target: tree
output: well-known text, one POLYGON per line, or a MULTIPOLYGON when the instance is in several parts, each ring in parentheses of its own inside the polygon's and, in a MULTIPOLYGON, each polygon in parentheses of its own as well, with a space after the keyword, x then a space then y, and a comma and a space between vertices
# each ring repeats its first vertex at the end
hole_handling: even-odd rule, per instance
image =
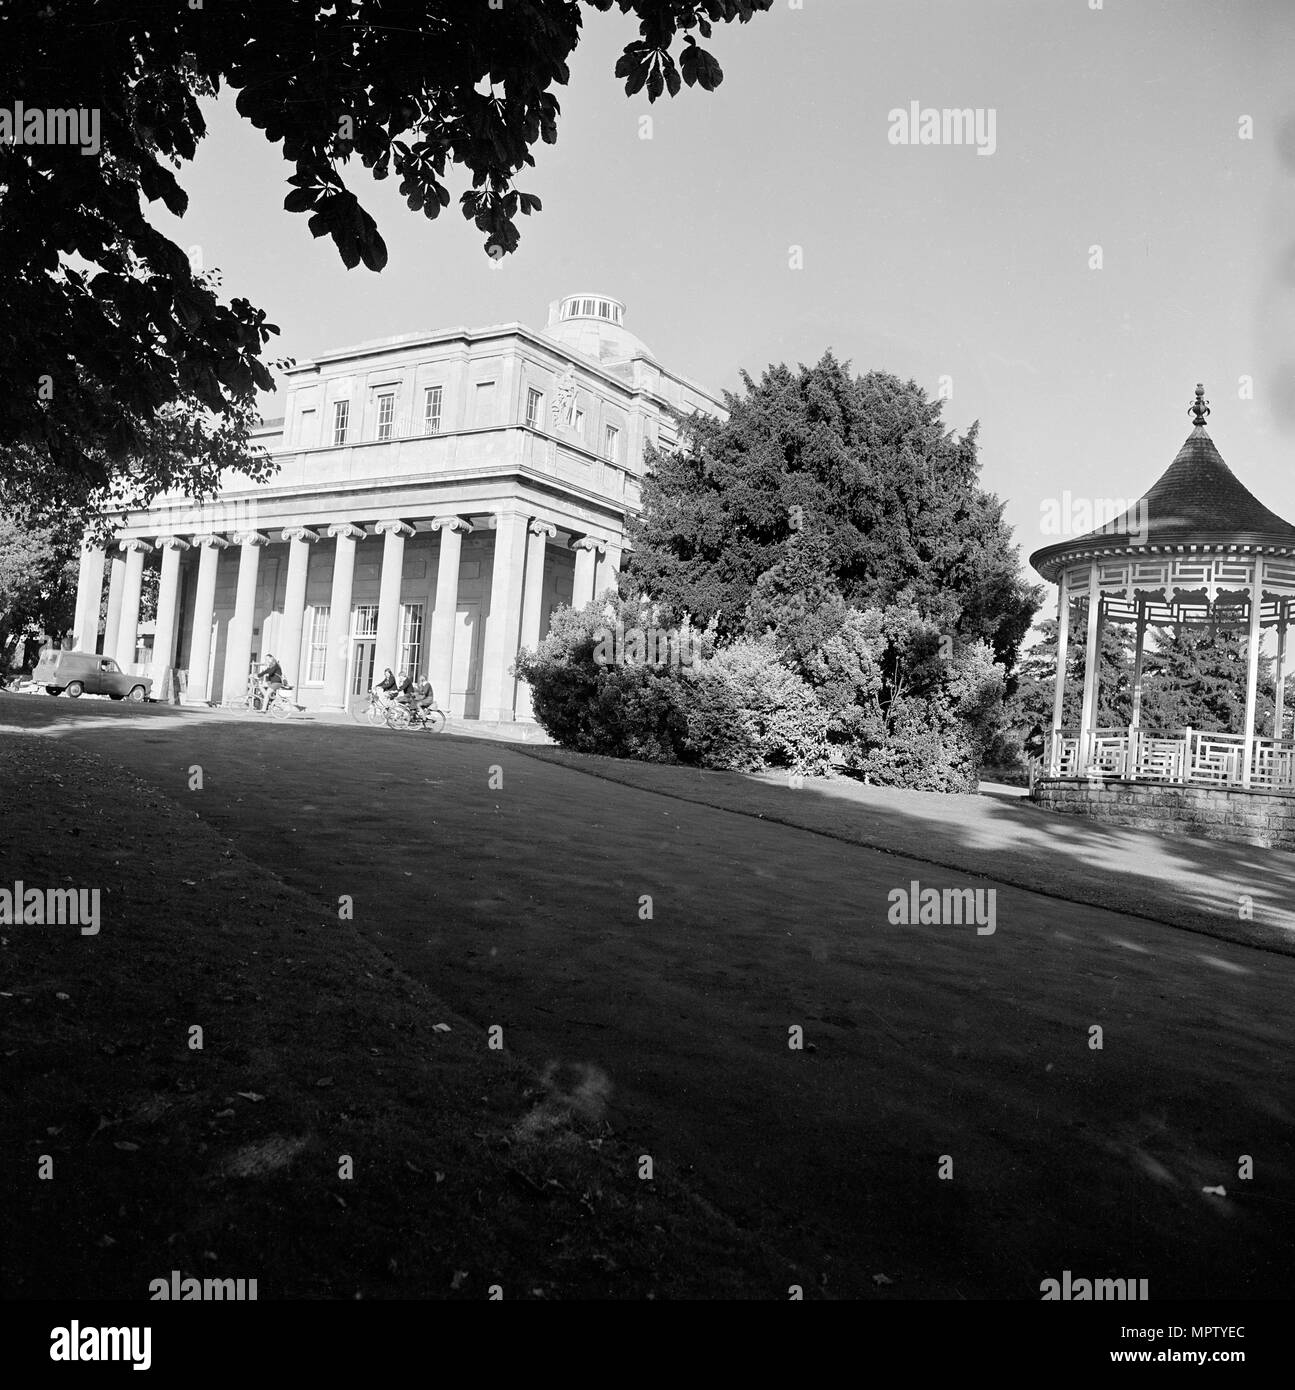
MULTIPOLYGON (((238 111, 279 148, 294 170, 284 208, 307 216, 311 234, 332 237, 345 266, 381 270, 387 253, 379 229, 342 176, 352 159, 379 180, 395 174, 409 208, 433 219, 452 201, 447 178, 458 165, 473 181, 458 201, 496 258, 519 245, 516 217, 539 211, 540 201, 514 185, 536 142, 554 143, 560 106, 551 88, 568 80, 567 60, 581 37, 582 9, 574 0, 332 0, 327 4, 241 0, 160 6, 150 0, 12 0, 0 9, 0 93, 27 108, 16 130, 1 130, 0 216, 0 447, 33 450, 31 483, 74 498, 85 514, 117 484, 128 460, 145 458, 149 425, 158 410, 188 400, 224 419, 274 385, 261 353, 276 329, 263 311, 237 296, 228 301, 146 217, 144 204, 156 202, 182 217, 188 200, 175 172, 192 159, 207 130, 198 100, 234 90, 238 111)), ((629 95, 645 89, 650 102, 687 84, 713 90, 723 78, 717 61, 698 44, 717 22, 746 21, 774 0, 583 0, 592 9, 636 14, 640 32, 615 65, 629 95)), ((136 473, 142 497, 158 490, 143 472, 136 473)))
POLYGON ((49 527, 33 528, 13 514, 0 511, 0 673, 12 663, 25 666, 24 639, 45 633, 54 638, 61 636, 72 624, 76 601, 77 567, 75 557, 76 545, 65 528, 49 527))
MULTIPOLYGON (((714 615, 724 636, 742 630, 746 608, 762 579, 788 558, 787 543, 798 530, 811 531, 824 574, 846 606, 862 609, 909 605, 944 632, 964 642, 989 641, 997 659, 1010 672, 1041 592, 1020 580, 1018 555, 997 499, 979 488, 975 427, 957 439, 941 423, 942 402, 928 400, 918 385, 875 370, 857 378, 828 351, 814 368, 769 367, 758 383, 744 373, 744 395, 726 394, 727 421, 698 416, 690 420, 681 448, 670 455, 651 453, 641 516, 631 527, 633 550, 626 568, 628 591, 642 590, 706 621, 714 615)), ((772 577, 756 603, 775 597, 781 581, 772 577)))
MULTIPOLYGON (((1145 729, 1170 733, 1185 727, 1210 731, 1240 733, 1244 731, 1247 666, 1247 633, 1239 626, 1193 626, 1185 624, 1155 631, 1152 649, 1146 656, 1141 721, 1145 729)), ((1272 659, 1261 654, 1259 665, 1260 698, 1257 704, 1257 728, 1271 728, 1275 682, 1272 659)))

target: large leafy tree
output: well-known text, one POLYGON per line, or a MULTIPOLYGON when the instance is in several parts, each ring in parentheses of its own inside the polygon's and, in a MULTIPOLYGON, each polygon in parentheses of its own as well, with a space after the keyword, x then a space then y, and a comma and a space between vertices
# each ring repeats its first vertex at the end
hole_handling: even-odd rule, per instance
MULTIPOLYGON (((829 352, 812 368, 769 367, 758 382, 744 374, 744 393, 726 395, 727 421, 695 416, 679 451, 651 455, 641 517, 634 525, 626 582, 706 621, 716 616, 721 634, 737 633, 758 583, 788 557, 786 546, 798 530, 813 532, 816 564, 846 605, 863 610, 909 605, 925 620, 965 642, 986 641, 1009 672, 1038 603, 1038 590, 1020 579, 1019 557, 997 499, 979 486, 975 427, 957 438, 941 422, 942 403, 930 400, 918 385, 877 370, 857 377, 829 352)), ((776 598, 781 583, 775 576, 763 584, 756 606, 776 598)))
POLYGON ((0 673, 11 664, 24 665, 23 639, 43 632, 56 639, 71 625, 75 608, 77 575, 75 539, 66 525, 55 524, 33 527, 15 513, 0 511, 0 673))
POLYGON ((292 167, 286 210, 307 215, 310 233, 332 238, 345 265, 381 270, 387 256, 382 236, 345 176, 353 162, 380 180, 394 174, 410 209, 434 219, 451 201, 449 178, 457 165, 472 182, 459 203, 494 257, 512 252, 520 239, 515 219, 539 209, 539 200, 514 184, 537 142, 555 142, 560 107, 552 88, 566 82, 585 7, 635 14, 641 31, 615 66, 628 94, 643 89, 651 101, 686 84, 713 90, 723 73, 701 44, 716 22, 745 21, 774 0, 362 0, 213 0, 159 4, 154 0, 9 0, 0 7, 0 94, 30 111, 85 111, 84 143, 11 143, 0 152, 0 446, 37 451, 32 476, 88 508, 107 493, 129 461, 146 458, 149 423, 159 408, 190 400, 223 418, 274 384, 261 353, 275 330, 263 310, 236 296, 227 301, 147 219, 146 203, 183 215, 188 200, 177 174, 207 133, 199 99, 234 90, 239 113, 264 133, 292 167))

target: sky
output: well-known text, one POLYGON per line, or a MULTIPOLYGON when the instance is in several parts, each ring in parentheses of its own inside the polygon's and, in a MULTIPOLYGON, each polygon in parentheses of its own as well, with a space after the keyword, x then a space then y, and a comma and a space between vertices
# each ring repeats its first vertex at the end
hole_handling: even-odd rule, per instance
POLYGON ((304 217, 281 211, 291 168, 224 96, 207 107, 210 135, 181 177, 191 204, 182 222, 159 211, 156 223, 282 328, 267 355, 303 358, 370 338, 515 320, 542 328, 549 300, 584 289, 625 301, 626 323, 665 364, 719 391, 775 362, 813 364, 828 348, 860 372, 881 368, 946 396, 945 421, 960 432, 978 419, 983 485, 1003 500, 1023 556, 1060 538, 1041 529, 1061 499, 1136 499, 1163 473, 1192 427, 1187 412, 1198 380, 1211 403, 1210 434, 1234 472, 1267 506, 1295 518, 1295 50, 1295 5, 1289 0, 778 0, 746 25, 718 26, 707 45, 726 73, 717 92, 686 88, 674 99, 627 98, 612 68, 636 28, 631 18, 585 9, 584 39, 573 57, 555 146, 540 146, 516 186, 543 199, 544 211, 521 221, 521 247, 495 268, 456 202, 434 222, 407 210, 391 180, 380 185, 355 161, 342 173, 381 227, 391 258, 381 274, 344 268, 330 240, 313 241, 304 217), (891 111, 972 107, 993 123, 992 154, 971 145, 901 144, 891 111))

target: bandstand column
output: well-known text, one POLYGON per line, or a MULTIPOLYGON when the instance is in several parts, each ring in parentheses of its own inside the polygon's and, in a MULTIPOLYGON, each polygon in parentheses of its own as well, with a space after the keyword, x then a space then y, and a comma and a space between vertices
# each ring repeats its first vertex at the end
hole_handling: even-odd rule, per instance
POLYGON ((327 654, 322 708, 328 710, 345 710, 347 698, 346 684, 351 630, 351 606, 353 589, 356 542, 365 536, 363 529, 348 523, 330 525, 327 534, 335 538, 336 547, 331 588, 327 654))
POLYGON ((173 667, 175 640, 175 627, 179 587, 179 570, 181 551, 189 548, 188 543, 179 537, 167 536, 158 539, 156 543, 161 552, 161 559, 153 653, 154 698, 173 698, 173 691, 166 690, 166 680, 173 667))
POLYGON ((1257 680, 1262 628, 1263 557, 1256 554, 1254 577, 1250 595, 1250 616, 1248 633, 1246 702, 1244 732, 1245 736, 1242 772, 1242 787, 1249 788, 1251 784, 1254 755, 1254 726, 1257 698, 1257 680))
POLYGON ((375 671, 381 671, 388 666, 395 670, 399 640, 400 596, 406 538, 414 533, 412 527, 399 520, 385 520, 377 522, 376 531, 383 534, 383 553, 381 568, 376 638, 375 671))
POLYGON ((289 559, 285 590, 284 611, 280 642, 283 652, 277 653, 286 678, 291 685, 299 686, 301 678, 301 655, 310 544, 319 540, 318 533, 303 526, 284 528, 283 537, 289 544, 289 559))
POLYGON ((210 676, 211 636, 219 552, 230 544, 216 533, 195 536, 193 542, 199 549, 199 559, 190 647, 187 687, 185 703, 203 705, 208 702, 207 687, 210 676))
POLYGON ((246 692, 251 666, 251 653, 259 563, 259 548, 269 543, 267 535, 253 531, 236 535, 240 549, 235 608, 228 630, 224 678, 223 700, 227 703, 237 700, 246 692))
POLYGON ((1147 622, 1146 615, 1145 600, 1137 599, 1137 614, 1134 663, 1132 678, 1132 697, 1131 730, 1135 731, 1139 728, 1142 699, 1142 686, 1145 639, 1147 622))
MULTIPOLYGON (((534 649, 539 644, 547 540, 556 534, 556 525, 535 519, 529 526, 522 609, 520 648, 534 649)), ((518 719, 532 719, 533 711, 530 688, 527 683, 518 681, 516 710, 518 719)))
POLYGON ((83 540, 80 558, 75 622, 74 645, 76 650, 94 653, 97 649, 99 614, 102 599, 103 579, 106 553, 103 547, 94 545, 83 540))
POLYGON ((1070 598, 1067 571, 1063 570, 1060 577, 1058 600, 1057 670, 1055 682, 1050 759, 1050 770, 1053 775, 1059 774, 1061 755, 1061 734, 1063 726, 1070 618, 1070 598))
POLYGON ((435 599, 431 628, 428 675, 436 701, 449 714, 450 709, 462 534, 470 530, 470 525, 459 516, 449 515, 433 518, 430 529, 440 531, 440 539, 435 599))
POLYGON ((1098 564, 1094 560, 1090 570, 1087 638, 1079 765, 1077 770, 1081 776, 1085 774, 1091 760, 1096 723, 1099 687, 1099 645, 1101 621, 1101 597, 1098 585, 1098 564))
POLYGON ((1279 614, 1275 676, 1274 738, 1282 740, 1284 736, 1284 715, 1287 645, 1287 613, 1285 599, 1279 599, 1279 614))

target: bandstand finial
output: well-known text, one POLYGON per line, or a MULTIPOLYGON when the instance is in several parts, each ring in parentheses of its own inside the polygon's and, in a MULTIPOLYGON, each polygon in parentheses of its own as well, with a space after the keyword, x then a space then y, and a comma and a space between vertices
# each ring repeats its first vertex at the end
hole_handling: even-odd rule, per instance
POLYGON ((1195 426, 1204 428, 1205 418, 1211 412, 1208 404, 1205 399, 1203 384, 1198 383, 1196 387, 1194 404, 1189 408, 1189 412, 1194 418, 1195 426))

